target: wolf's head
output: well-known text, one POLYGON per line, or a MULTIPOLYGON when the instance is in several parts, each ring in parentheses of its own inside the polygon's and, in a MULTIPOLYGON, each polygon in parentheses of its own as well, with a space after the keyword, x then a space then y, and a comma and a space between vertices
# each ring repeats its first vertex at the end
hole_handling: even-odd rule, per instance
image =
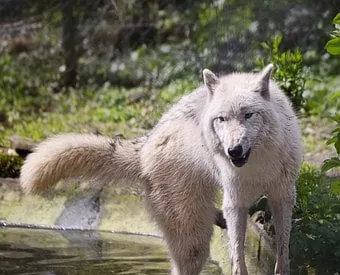
POLYGON ((273 119, 274 114, 271 110, 270 104, 270 76, 273 66, 270 64, 258 73, 238 73, 232 74, 219 78, 213 73, 206 68, 203 72, 204 82, 208 92, 208 101, 203 116, 203 136, 209 148, 215 152, 227 157, 234 166, 241 167, 246 164, 250 155, 258 148, 263 145, 264 138, 269 130, 268 120, 273 119))

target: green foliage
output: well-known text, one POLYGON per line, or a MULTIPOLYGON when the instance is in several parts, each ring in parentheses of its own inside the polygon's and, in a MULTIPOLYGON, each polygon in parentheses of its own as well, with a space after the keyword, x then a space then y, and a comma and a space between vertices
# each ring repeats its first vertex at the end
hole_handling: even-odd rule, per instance
POLYGON ((332 38, 332 39, 327 42, 326 47, 327 50, 330 54, 340 56, 340 14, 339 12, 333 20, 333 24, 335 25, 336 30, 331 34, 332 38))
POLYGON ((2 96, 0 98, 0 110, 16 113, 18 109, 24 109, 24 106, 33 105, 33 98, 29 96, 34 94, 34 89, 26 84, 24 77, 18 73, 16 69, 13 65, 13 61, 12 57, 8 55, 3 55, 5 56, 0 56, 0 73, 1 77, 0 88, 0 92, 2 96))
POLYGON ((340 55, 340 37, 337 37, 332 39, 326 44, 327 51, 331 54, 334 55, 340 55))
MULTIPOLYGON (((7 55, 3 56, 1 56, 0 61, 0 74, 2 78, 1 82, 0 83, 0 87, 1 91, 11 90, 15 93, 23 93, 25 89, 25 85, 24 81, 16 72, 12 65, 12 60, 11 56, 7 55)), ((13 103, 14 99, 14 95, 9 101, 9 103, 13 103)))
MULTIPOLYGON (((337 157, 335 157, 325 160, 321 169, 325 172, 331 169, 336 168, 340 168, 340 114, 336 113, 332 118, 337 124, 336 128, 332 131, 333 136, 328 140, 327 144, 334 144, 335 149, 337 153, 337 157)), ((326 46, 328 52, 334 55, 340 55, 340 28, 333 33, 334 38, 329 41, 326 46), (329 43, 333 41, 334 43, 329 43)), ((333 22, 338 29, 340 25, 340 13, 338 13, 336 17, 333 20, 333 22)), ((340 99, 340 93, 338 93, 335 99, 335 100, 340 99)))
POLYGON ((329 159, 325 160, 322 166, 322 171, 325 172, 334 168, 340 168, 340 113, 336 114, 332 118, 337 124, 336 128, 332 131, 332 136, 327 142, 328 145, 333 144, 334 144, 335 149, 337 154, 337 157, 333 157, 329 159))
POLYGON ((273 77, 276 81, 280 87, 291 100, 296 111, 300 111, 304 105, 304 99, 303 95, 306 78, 305 74, 303 70, 303 58, 302 53, 298 50, 293 51, 289 50, 282 52, 279 48, 282 41, 282 36, 280 35, 275 37, 271 43, 261 43, 262 47, 267 51, 268 55, 268 59, 260 58, 257 63, 260 67, 264 67, 266 64, 271 63, 274 65, 273 73, 273 77))
POLYGON ((58 80, 58 72, 55 67, 57 57, 55 54, 51 54, 42 47, 34 51, 29 55, 22 53, 18 55, 11 55, 7 53, 0 55, 0 73, 1 77, 0 86, 0 109, 7 113, 9 123, 12 123, 18 119, 23 114, 35 113, 48 110, 50 106, 50 99, 54 88, 57 84, 58 80))
POLYGON ((20 173, 20 169, 23 163, 22 157, 21 159, 20 157, 13 155, 9 155, 1 153, 0 154, 0 178, 5 178, 10 177, 14 178, 19 177, 20 173))
POLYGON ((145 86, 149 88, 156 88, 163 87, 169 84, 174 80, 179 79, 188 78, 192 79, 194 74, 196 79, 200 69, 196 63, 197 60, 194 58, 190 61, 186 59, 188 54, 187 48, 181 44, 177 46, 167 44, 163 44, 153 48, 142 45, 128 55, 118 58, 111 65, 111 71, 109 77, 109 81, 113 84, 118 84, 125 87, 145 86))
POLYGON ((301 170, 297 182, 297 200, 294 215, 294 219, 293 228, 291 236, 291 254, 293 274, 307 274, 309 269, 314 270, 315 274, 334 274, 338 269, 338 264, 337 260, 340 255, 340 223, 339 216, 340 212, 339 191, 339 181, 327 179, 320 171, 313 167, 305 164, 301 170))
POLYGON ((332 192, 332 185, 323 174, 314 167, 305 163, 302 167, 296 184, 297 198, 295 213, 299 218, 307 220, 318 220, 325 219, 336 220, 339 213, 333 211, 334 208, 339 202, 336 197, 337 194, 332 192))
MULTIPOLYGON (((336 77, 327 75, 321 75, 315 72, 309 74, 309 78, 306 83, 306 88, 304 92, 305 103, 304 106, 304 111, 306 115, 314 115, 318 117, 324 117, 334 116, 340 109, 340 77, 336 77)), ((324 65, 321 63, 320 67, 324 65)))
POLYGON ((160 89, 154 90, 147 90, 142 87, 132 89, 128 89, 106 86, 96 90, 91 88, 75 90, 65 94, 55 94, 50 97, 50 105, 51 111, 47 112, 43 112, 38 108, 37 112, 33 112, 34 106, 29 113, 18 113, 19 117, 4 127, 0 124, 0 141, 5 145, 9 145, 5 138, 15 134, 26 136, 35 140, 39 141, 53 134, 64 132, 98 132, 110 136, 119 133, 127 137, 144 134, 144 132, 154 126, 164 111, 176 100, 184 93, 192 90, 200 84, 191 80, 186 81, 180 80, 174 80, 172 83, 160 89))
POLYGON ((340 161, 339 157, 332 157, 332 158, 325 160, 322 166, 322 170, 325 172, 334 168, 339 167, 340 167, 340 161))

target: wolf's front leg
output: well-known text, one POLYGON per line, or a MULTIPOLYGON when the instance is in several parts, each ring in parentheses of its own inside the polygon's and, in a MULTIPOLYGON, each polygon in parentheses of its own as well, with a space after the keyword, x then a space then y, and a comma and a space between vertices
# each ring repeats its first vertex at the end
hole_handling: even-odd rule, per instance
POLYGON ((276 247, 276 261, 275 270, 274 274, 279 275, 289 275, 289 243, 291 227, 292 210, 294 203, 294 198, 286 198, 274 199, 269 199, 270 206, 273 216, 275 229, 276 247))
POLYGON ((227 226, 227 230, 229 241, 229 248, 232 266, 232 275, 248 275, 245 262, 244 249, 245 235, 247 220, 247 212, 248 212, 246 207, 241 207, 225 205, 223 208, 224 216, 226 220, 227 226))

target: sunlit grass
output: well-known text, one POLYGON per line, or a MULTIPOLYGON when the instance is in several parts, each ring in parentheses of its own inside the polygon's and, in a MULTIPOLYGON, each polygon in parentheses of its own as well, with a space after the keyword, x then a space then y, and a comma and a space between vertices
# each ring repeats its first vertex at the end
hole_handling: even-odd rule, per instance
POLYGON ((146 98, 142 98, 138 101, 133 99, 136 95, 143 93, 146 88, 130 89, 122 89, 109 87, 90 91, 75 90, 65 94, 57 95, 53 95, 49 102, 50 107, 42 106, 36 111, 25 108, 19 108, 14 112, 8 112, 10 122, 5 125, 0 125, 0 142, 4 146, 8 146, 8 137, 15 134, 24 136, 32 139, 36 141, 40 141, 51 135, 64 132, 95 132, 110 136, 117 134, 121 134, 127 137, 141 135, 154 126, 165 110, 183 94, 189 92, 199 85, 198 83, 187 82, 183 81, 173 81, 175 82, 161 89, 149 91, 150 96, 146 98))

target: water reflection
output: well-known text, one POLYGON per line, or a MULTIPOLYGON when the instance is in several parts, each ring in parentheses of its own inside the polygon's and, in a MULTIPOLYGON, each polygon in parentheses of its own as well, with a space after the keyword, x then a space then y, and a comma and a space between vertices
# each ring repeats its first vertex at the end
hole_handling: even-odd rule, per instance
MULTIPOLYGON (((154 237, 93 231, 66 230, 11 228, 4 227, 0 229, 0 274, 7 275, 19 274, 60 275, 72 275, 79 274, 83 275, 92 274, 169 274, 170 266, 168 257, 162 240, 154 237)), ((206 269, 202 274, 221 274, 219 267, 210 262, 206 269)))

